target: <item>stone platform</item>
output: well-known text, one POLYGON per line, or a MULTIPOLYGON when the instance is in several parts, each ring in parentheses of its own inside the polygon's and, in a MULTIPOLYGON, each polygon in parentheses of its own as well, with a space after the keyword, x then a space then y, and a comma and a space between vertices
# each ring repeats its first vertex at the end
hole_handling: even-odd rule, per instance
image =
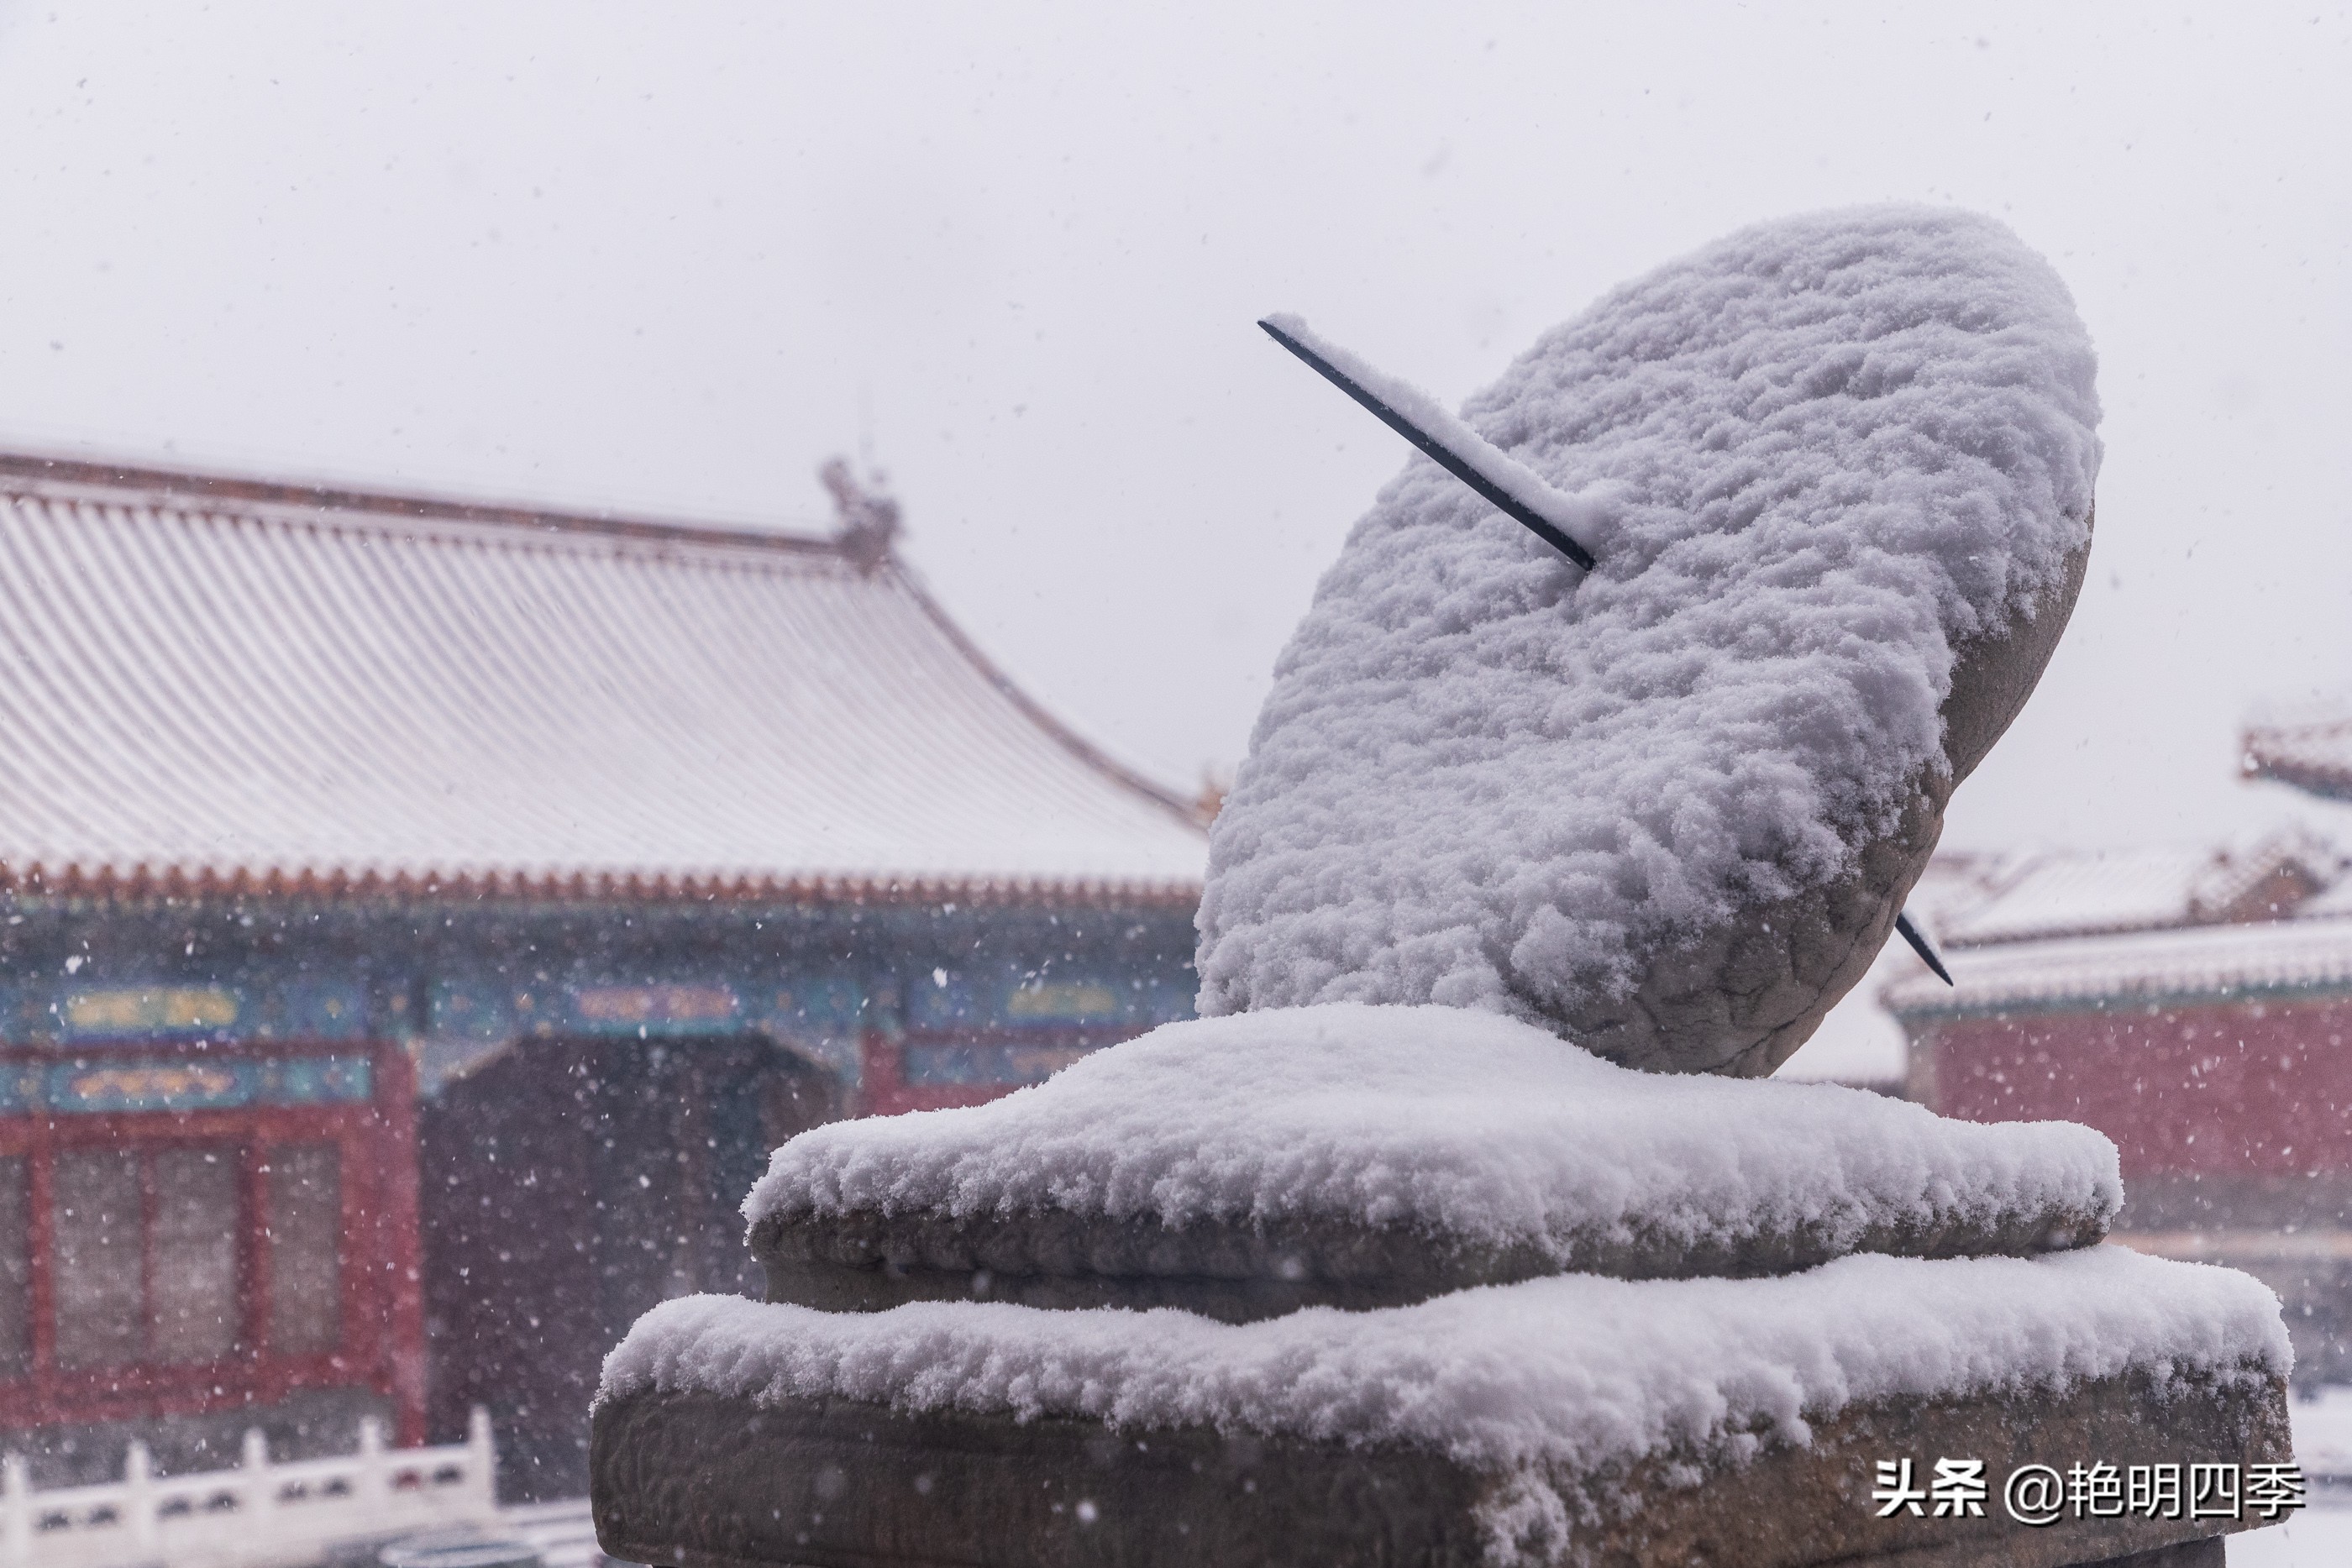
POLYGON ((1329 1006, 1174 1024, 1093 1057, 1020 1096, 943 1116, 837 1123, 782 1149, 748 1203, 751 1249, 765 1268, 769 1301, 863 1312, 920 1301, 982 1300, 1058 1309, 1175 1307, 1237 1323, 1318 1305, 1362 1310, 1409 1304, 1457 1290, 1573 1272, 1631 1280, 1780 1276, 1859 1252, 1924 1258, 2038 1255, 2096 1243, 2122 1201, 2112 1145, 2089 1129, 2058 1124, 1992 1126, 1947 1121, 1916 1106, 1832 1085, 1741 1082, 1635 1072, 1598 1060, 1523 1023, 1451 1009, 1329 1006))
POLYGON ((1006 1568, 1284 1563, 1573 1568, 1790 1568, 1842 1562, 2052 1568, 2179 1546, 2264 1521, 2189 1516, 2191 1467, 2289 1463, 2284 1340, 2271 1296, 2242 1275, 2103 1249, 2037 1260, 1850 1258, 1794 1277, 1625 1282, 1576 1275, 1456 1292, 1413 1306, 1350 1312, 1315 1309, 1239 1325, 1176 1312, 1050 1311, 996 1303, 917 1303, 871 1314, 699 1297, 657 1308, 610 1359, 593 1423, 591 1473, 600 1539, 616 1557, 687 1568, 959 1563, 1006 1568), (2008 1476, 2030 1466, 2179 1466, 2180 1506, 2021 1524, 2002 1504, 2008 1476), (1939 1458, 1982 1462, 1981 1514, 1878 1517, 1879 1463, 1908 1460, 1924 1501, 1939 1458))
MULTIPOLYGON (((867 1568, 877 1563, 1026 1568, 1284 1568, 1295 1564, 1481 1568, 1496 1562, 1496 1526, 1524 1501, 1519 1479, 1424 1452, 1228 1435, 1200 1427, 1118 1433, 1093 1422, 908 1413, 847 1401, 791 1402, 771 1408, 707 1395, 643 1394, 604 1403, 595 1415, 592 1454, 596 1525, 604 1551, 627 1561, 693 1568, 867 1568)), ((2219 1531, 2252 1528, 2262 1521, 2121 1518, 2026 1527, 2002 1510, 1999 1479, 2031 1462, 2064 1469, 2090 1454, 2119 1466, 2179 1462, 2286 1463, 2291 1456, 2283 1385, 2195 1385, 2160 1392, 2142 1378, 2084 1385, 2062 1400, 2000 1398, 1857 1407, 1816 1428, 1810 1447, 1768 1441, 1748 1463, 1721 1471, 1697 1453, 1657 1453, 1633 1465, 1549 1476, 1545 1488, 1590 1521, 1562 1542, 1528 1541, 1532 1560, 1597 1568, 1704 1564, 1774 1568, 1868 1563, 1915 1568, 2048 1568, 2090 1563, 2220 1563, 2219 1531), (1870 1496, 1879 1458, 1962 1454, 1982 1459, 1995 1481, 1982 1518, 1878 1518, 1870 1496)))
POLYGON ((608 1359, 593 1425, 592 1485, 600 1538, 614 1556, 686 1568, 1088 1568, 1363 1564, 1370 1568, 1795 1568, 1835 1563, 2032 1568, 2173 1552, 2260 1521, 2155 1509, 2018 1523, 2001 1490, 2018 1467, 2280 1465, 2290 1459, 2284 1392, 2291 1358, 2274 1296, 2246 1276, 2096 1245, 2122 1200, 2111 1144, 2079 1126, 1958 1124, 1909 1105, 1833 1087, 1633 1073, 1514 1021, 1448 1009, 1331 1006, 1175 1025, 1093 1056, 1025 1094, 964 1111, 824 1126, 788 1144, 745 1206, 771 1299, 687 1298, 650 1312, 608 1359), (1940 1459, 1981 1463, 1980 1512, 1878 1515, 1879 1462, 1907 1462, 1923 1502, 1940 1459))

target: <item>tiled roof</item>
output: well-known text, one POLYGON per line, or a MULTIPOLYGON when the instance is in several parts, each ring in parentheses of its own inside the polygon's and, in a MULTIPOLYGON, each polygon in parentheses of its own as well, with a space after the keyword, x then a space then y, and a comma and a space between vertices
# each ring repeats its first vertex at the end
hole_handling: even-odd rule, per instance
POLYGON ((1982 901, 1947 916, 1937 934, 1947 946, 1969 946, 2065 934, 2081 934, 2179 925, 2189 918, 2190 888, 2213 858, 2207 851, 2142 851, 2111 854, 2051 853, 2018 860, 1982 901))
POLYGON ((1108 761, 1041 712, 981 657, 896 559, 837 542, 0 456, 0 866, 17 888, 445 889, 554 895, 968 896, 1197 896, 1206 841, 1184 805, 1108 761))
POLYGON ((2293 917, 2301 920, 2352 918, 2352 875, 2347 875, 2297 906, 2293 917))
POLYGON ((2329 800, 2352 800, 2352 718, 2336 717, 2330 719, 2250 726, 2243 737, 2242 768, 2246 776, 2280 781, 2329 800))
POLYGON ((2110 1003, 2236 999, 2252 996, 2352 988, 2352 919, 2297 919, 2034 941, 1944 951, 1955 982, 1949 989, 1932 977, 1906 977, 1883 993, 1889 1009, 1906 1019, 2023 1007, 2037 1009, 2110 1003))
POLYGON ((1972 902, 1949 902, 1933 927, 1938 942, 1957 947, 2285 916, 2315 891, 2342 885, 2347 860, 2334 845, 2306 831, 2291 829, 2252 844, 2218 850, 2164 849, 2122 852, 2047 852, 2014 857, 1983 879, 1983 894, 1972 902))

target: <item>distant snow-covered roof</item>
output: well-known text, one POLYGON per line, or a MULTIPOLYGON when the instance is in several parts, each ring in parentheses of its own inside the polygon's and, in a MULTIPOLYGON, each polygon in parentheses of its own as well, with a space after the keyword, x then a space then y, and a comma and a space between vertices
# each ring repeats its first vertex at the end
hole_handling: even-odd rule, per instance
POLYGON ((2159 849, 2105 853, 2050 853, 2023 858, 2013 866, 2002 884, 1972 907, 1947 918, 1938 934, 1946 944, 1958 946, 2175 925, 2189 922, 2191 886, 2214 858, 2210 850, 2159 849))
POLYGON ((1043 713, 983 659, 897 560, 845 540, 701 528, 0 455, 0 865, 16 887, 467 888, 564 895, 633 893, 841 896, 936 892, 1195 897, 1206 841, 1183 804, 1113 764, 1043 713))
POLYGON ((1934 919, 1935 935, 1941 943, 1956 947, 2288 917, 2315 895, 2343 884, 2347 864, 2343 852, 2312 833, 2289 830, 2252 844, 2231 848, 2046 852, 2016 856, 1984 879, 1979 897, 1946 904, 1934 919))
POLYGON ((2321 719, 2250 725, 2243 737, 2242 767, 2245 776, 2282 782, 2326 799, 2352 801, 2352 717, 2337 716, 2321 719))
POLYGON ((1902 978, 1883 993, 1887 1006, 1898 1016, 1911 1019, 2030 1006, 2039 1008, 2236 999, 2263 996, 2352 989, 2352 920, 2297 919, 2068 937, 1944 950, 1955 983, 1951 988, 1926 974, 1902 978))
POLYGON ((2294 908, 2293 918, 2299 920, 2344 919, 2352 916, 2352 875, 2347 875, 2294 908))

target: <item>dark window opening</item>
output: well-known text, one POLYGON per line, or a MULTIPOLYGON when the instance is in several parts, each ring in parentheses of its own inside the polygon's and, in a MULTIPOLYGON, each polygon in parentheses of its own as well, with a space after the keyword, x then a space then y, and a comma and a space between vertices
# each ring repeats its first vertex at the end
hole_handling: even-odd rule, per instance
POLYGON ((26 1161, 21 1156, 0 1157, 0 1379, 16 1380, 29 1374, 33 1362, 31 1261, 26 1161))

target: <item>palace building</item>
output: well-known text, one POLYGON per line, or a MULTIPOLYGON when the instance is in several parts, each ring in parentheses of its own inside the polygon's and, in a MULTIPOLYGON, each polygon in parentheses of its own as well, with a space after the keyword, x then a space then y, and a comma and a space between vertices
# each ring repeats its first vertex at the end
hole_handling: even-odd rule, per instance
POLYGON ((461 1431, 470 1405, 491 1409, 510 1493, 573 1495, 583 1482, 584 1409, 602 1354, 644 1307, 684 1291, 749 1289, 736 1207, 775 1142, 828 1117, 975 1102, 1041 1078, 1085 1051, 1191 1012, 1192 925, 1206 842, 1192 807, 1115 764, 1043 713, 961 634, 892 550, 896 510, 831 469, 840 526, 827 537, 723 529, 0 455, 0 1444, 27 1455, 42 1485, 115 1475, 134 1436, 169 1469, 228 1463, 245 1427, 261 1426, 278 1457, 348 1448, 362 1415, 387 1417, 404 1442, 461 1431))
POLYGON ((2352 862, 2324 840, 2295 831, 2236 851, 1952 857, 1937 883, 1932 920, 1955 986, 1913 973, 1885 992, 1910 1042, 1907 1095, 1945 1114, 1982 1121, 2057 1118, 2088 1124, 2119 1148, 2126 1198, 2115 1239, 2161 1255, 2226 1263, 2257 1275, 2283 1297, 2300 1383, 2352 1381, 2352 862))

